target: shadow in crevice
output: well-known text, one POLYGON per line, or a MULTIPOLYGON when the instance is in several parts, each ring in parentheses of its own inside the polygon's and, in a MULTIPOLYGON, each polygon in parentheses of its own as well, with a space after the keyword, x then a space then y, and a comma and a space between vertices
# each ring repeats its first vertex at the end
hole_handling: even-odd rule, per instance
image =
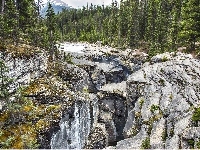
POLYGON ((108 134, 108 146, 116 146, 117 142, 125 139, 124 138, 123 132, 126 122, 128 114, 128 112, 126 102, 126 98, 119 94, 115 93, 104 93, 106 97, 102 97, 99 101, 99 106, 101 114, 99 117, 98 122, 104 123, 108 134), (113 117, 108 120, 107 120, 109 116, 111 117, 113 117))

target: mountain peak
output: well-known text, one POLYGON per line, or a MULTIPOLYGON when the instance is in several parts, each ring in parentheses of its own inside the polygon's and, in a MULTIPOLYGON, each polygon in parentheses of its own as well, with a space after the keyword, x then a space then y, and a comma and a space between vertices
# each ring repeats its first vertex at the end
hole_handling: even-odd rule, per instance
POLYGON ((61 6, 69 7, 68 4, 67 4, 61 0, 48 0, 47 3, 49 2, 54 5, 61 6))
POLYGON ((42 6, 44 6, 40 12, 41 16, 43 16, 44 17, 48 8, 48 5, 46 4, 51 3, 55 13, 57 14, 57 13, 62 11, 64 9, 70 9, 71 8, 68 4, 61 0, 49 0, 44 2, 47 2, 43 4, 45 5, 42 6))

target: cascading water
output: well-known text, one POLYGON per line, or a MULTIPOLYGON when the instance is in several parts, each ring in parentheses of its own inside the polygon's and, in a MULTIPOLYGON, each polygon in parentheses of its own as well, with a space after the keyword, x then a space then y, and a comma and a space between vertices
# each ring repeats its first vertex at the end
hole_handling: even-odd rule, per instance
MULTIPOLYGON (((80 100, 76 101, 74 107, 71 107, 73 111, 71 112, 64 112, 68 114, 60 120, 60 130, 53 135, 51 139, 51 149, 81 149, 90 145, 93 140, 92 138, 97 136, 98 134, 90 132, 97 128, 95 127, 99 127, 103 130, 108 130, 104 131, 107 139, 107 133, 114 134, 109 137, 113 137, 109 144, 115 145, 118 140, 122 138, 122 133, 123 123, 120 126, 121 122, 124 122, 126 117, 124 111, 120 109, 118 114, 117 109, 126 106, 117 103, 115 107, 108 108, 112 110, 109 115, 104 115, 108 114, 107 109, 108 104, 114 105, 116 98, 113 100, 106 100, 105 104, 106 108, 104 113, 103 108, 99 107, 99 97, 95 92, 94 96, 90 97, 90 102, 85 100, 81 101, 80 100), (99 123, 99 115, 104 114, 103 116, 99 123), (105 124, 108 119, 110 124, 105 124), (100 123, 102 123, 104 127, 100 127, 100 123), (120 112, 124 112, 121 115, 120 112), (109 119, 107 117, 110 115, 109 119), (114 115, 111 114, 114 112, 114 115), (115 116, 115 112, 117 113, 115 116)), ((118 56, 112 56, 92 55, 87 51, 83 51, 80 49, 74 51, 77 45, 73 45, 73 51, 65 44, 63 49, 60 49, 64 52, 70 52, 74 57, 75 62, 81 66, 91 65, 94 70, 89 70, 88 73, 90 75, 92 82, 95 86, 98 91, 104 91, 110 93, 107 91, 113 91, 119 88, 122 92, 126 91, 124 90, 125 81, 131 72, 123 63, 118 56), (105 86, 112 87, 113 84, 116 88, 108 88, 111 90, 103 90, 106 89, 101 86, 105 86), (82 60, 83 56, 86 59, 82 60)), ((97 145, 92 145, 92 147, 99 147, 98 145, 99 141, 95 141, 97 145)), ((94 49, 90 51, 94 54, 94 49)), ((101 144, 105 146, 107 144, 101 144)), ((90 96, 93 94, 89 94, 90 96)))
POLYGON ((98 98, 96 97, 94 97, 92 103, 93 104, 92 111, 93 119, 92 123, 92 127, 95 127, 98 122, 99 110, 98 98))
POLYGON ((91 120, 90 117, 90 111, 89 102, 83 102, 79 101, 75 103, 74 118, 73 120, 68 118, 67 119, 65 118, 61 120, 60 126, 60 130, 55 134, 53 136, 51 140, 51 149, 82 149, 86 141, 90 131, 91 120))

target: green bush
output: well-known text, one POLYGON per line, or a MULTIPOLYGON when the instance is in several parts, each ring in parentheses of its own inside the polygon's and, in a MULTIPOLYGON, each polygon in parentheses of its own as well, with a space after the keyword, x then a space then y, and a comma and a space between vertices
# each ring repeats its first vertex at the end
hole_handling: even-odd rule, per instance
POLYGON ((165 55, 162 59, 162 62, 164 62, 168 61, 168 59, 165 55))
POLYGON ((191 149, 194 149, 194 142, 195 144, 194 139, 190 139, 187 141, 191 149))
POLYGON ((159 106, 153 104, 153 106, 152 104, 150 110, 153 114, 156 110, 158 110, 161 108, 159 106))
POLYGON ((200 106, 199 108, 195 108, 195 110, 192 117, 192 120, 196 122, 196 121, 200 121, 200 106))
POLYGON ((167 130, 166 128, 165 128, 162 133, 162 140, 165 141, 166 141, 167 137, 168 137, 167 130))
POLYGON ((199 140, 196 144, 196 148, 199 149, 200 149, 200 138, 199 140))
POLYGON ((199 108, 195 108, 195 109, 192 116, 192 121, 193 121, 195 126, 198 126, 198 121, 200 121, 200 106, 199 108))
POLYGON ((144 102, 144 99, 142 97, 139 101, 140 109, 141 109, 144 102))
POLYGON ((165 80, 164 80, 160 78, 161 79, 157 82, 161 83, 159 84, 163 86, 165 85, 165 80))
POLYGON ((148 137, 142 141, 141 149, 150 149, 151 147, 150 142, 150 138, 148 137))

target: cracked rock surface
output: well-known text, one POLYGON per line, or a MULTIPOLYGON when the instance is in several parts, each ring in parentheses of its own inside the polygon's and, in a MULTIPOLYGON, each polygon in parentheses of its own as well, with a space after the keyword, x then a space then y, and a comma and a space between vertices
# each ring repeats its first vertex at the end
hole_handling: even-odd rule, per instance
MULTIPOLYGON (((194 109, 199 107, 200 103, 200 61, 196 59, 193 59, 191 55, 187 55, 180 53, 177 54, 167 53, 166 54, 158 55, 152 58, 150 62, 145 63, 141 69, 129 76, 126 89, 127 95, 127 106, 129 110, 128 118, 124 130, 124 135, 127 137, 133 137, 131 141, 132 145, 137 145, 135 138, 143 139, 145 134, 141 134, 141 131, 146 130, 147 134, 150 139, 148 148, 165 148, 169 149, 174 148, 176 149, 181 148, 197 148, 198 142, 200 138, 199 133, 199 128, 193 126, 198 126, 198 124, 194 124, 194 119, 192 119, 194 114, 194 109)), ((123 148, 123 140, 117 143, 117 148, 123 148)), ((133 148, 141 148, 145 141, 143 140, 139 146, 133 148)), ((124 143, 128 142, 124 139, 124 143)))

